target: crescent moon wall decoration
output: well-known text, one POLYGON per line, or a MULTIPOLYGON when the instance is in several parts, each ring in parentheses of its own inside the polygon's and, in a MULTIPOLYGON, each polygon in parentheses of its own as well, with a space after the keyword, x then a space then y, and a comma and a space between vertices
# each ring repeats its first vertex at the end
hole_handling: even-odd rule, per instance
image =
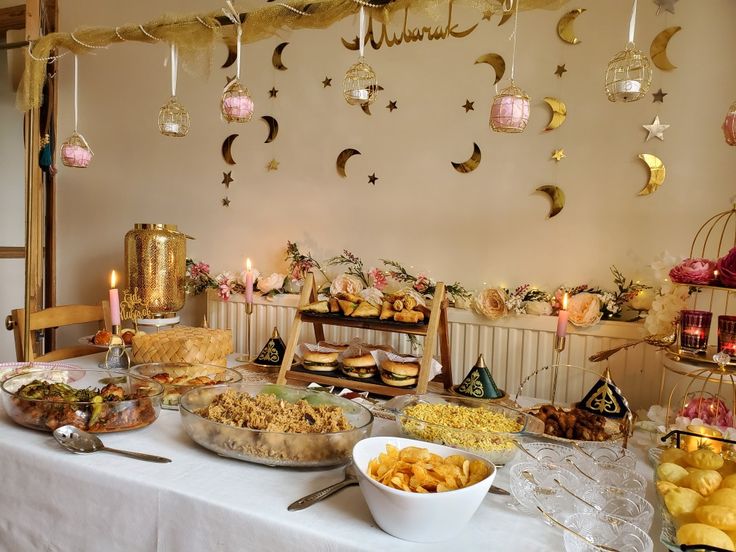
POLYGON ((221 67, 226 68, 230 67, 236 60, 236 46, 233 44, 227 44, 228 52, 228 56, 226 60, 221 67))
POLYGON ((565 204, 565 195, 563 190, 559 187, 555 185, 545 185, 537 188, 536 191, 546 194, 550 198, 551 204, 550 210, 547 217, 549 219, 554 217, 561 212, 565 204))
POLYGON ((513 10, 503 11, 501 17, 497 26, 501 26, 509 20, 513 14, 513 10))
POLYGON ((647 184, 639 191, 637 195, 644 196, 654 193, 664 182, 666 175, 666 169, 664 164, 661 159, 651 154, 644 153, 637 156, 649 167, 650 175, 647 184))
POLYGON ((557 27, 557 33, 561 40, 573 45, 579 44, 581 40, 575 36, 573 25, 574 20, 581 14, 587 10, 583 8, 576 8, 562 16, 558 22, 557 27))
POLYGON ((655 36, 650 47, 650 56, 655 66, 662 70, 669 71, 677 68, 668 59, 666 50, 670 40, 675 34, 681 30, 681 26, 674 26, 665 29, 655 36))
POLYGON ((267 124, 269 130, 269 134, 264 143, 269 143, 275 140, 277 136, 279 129, 278 121, 272 116, 265 115, 260 118, 267 124))
POLYGON ((346 170, 346 164, 349 159, 354 155, 361 155, 361 152, 356 149, 352 148, 348 148, 343 150, 338 154, 336 162, 336 166, 337 172, 341 177, 345 178, 347 177, 346 170))
POLYGON ((505 61, 499 54, 493 53, 488 53, 480 56, 475 60, 475 64, 485 63, 493 67, 496 76, 493 84, 497 84, 502 78, 504 74, 506 66, 505 61))
POLYGON ((481 161, 481 151, 477 143, 473 143, 473 153, 467 161, 461 163, 451 162, 451 163, 455 170, 461 173, 467 173, 471 172, 476 169, 479 165, 481 161))
POLYGON ((367 115, 372 115, 370 109, 370 104, 365 103, 361 105, 361 107, 362 111, 367 115))
POLYGON ((287 67, 283 64, 281 59, 282 53, 285 48, 290 42, 283 42, 277 46, 274 50, 272 57, 272 63, 274 67, 278 70, 283 71, 287 70, 287 67))
POLYGON ((545 132, 553 130, 559 127, 565 122, 567 113, 565 103, 558 99, 553 97, 545 97, 544 102, 548 104, 552 112, 552 117, 544 130, 545 132))
POLYGON ((223 140, 222 149, 222 154, 223 158, 227 164, 235 166, 236 162, 233 158, 231 148, 232 150, 232 145, 235 140, 239 135, 237 134, 231 134, 223 140))

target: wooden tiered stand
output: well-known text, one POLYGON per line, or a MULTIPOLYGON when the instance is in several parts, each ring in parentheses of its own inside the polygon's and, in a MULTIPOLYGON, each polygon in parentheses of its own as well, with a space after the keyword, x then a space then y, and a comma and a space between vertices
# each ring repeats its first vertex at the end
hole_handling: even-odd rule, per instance
MULTIPOLYGON (((285 384, 287 379, 312 382, 366 391, 379 395, 394 396, 417 393, 422 394, 427 392, 433 351, 439 338, 443 385, 445 389, 451 389, 452 383, 451 362, 449 344, 447 310, 448 304, 445 294, 445 285, 440 282, 436 286, 431 312, 428 323, 412 324, 365 318, 354 318, 333 314, 322 314, 302 313, 298 309, 291 327, 287 345, 277 380, 277 384, 285 384), (355 379, 332 376, 321 373, 292 370, 292 363, 300 338, 303 323, 313 323, 315 337, 318 342, 324 340, 323 324, 424 336, 424 354, 421 361, 417 384, 415 388, 399 388, 355 379)), ((317 291, 314 276, 311 272, 306 278, 299 300, 299 308, 317 300, 317 291)))

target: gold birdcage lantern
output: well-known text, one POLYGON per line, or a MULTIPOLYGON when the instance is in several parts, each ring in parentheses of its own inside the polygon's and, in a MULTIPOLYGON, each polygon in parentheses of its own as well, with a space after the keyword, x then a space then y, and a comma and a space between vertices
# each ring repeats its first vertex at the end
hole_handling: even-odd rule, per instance
POLYGON ((61 146, 61 153, 62 161, 65 166, 76 168, 86 168, 94 155, 86 140, 82 135, 75 131, 61 146))
POLYGON ((378 87, 377 77, 371 66, 367 64, 361 55, 358 61, 348 69, 343 81, 343 94, 348 104, 353 105, 371 105, 375 100, 378 87))
POLYGON ((722 127, 724 134, 725 139, 727 144, 732 146, 736 146, 736 101, 730 107, 727 113, 722 127))
POLYGON ((649 58, 642 52, 635 47, 634 43, 630 42, 624 50, 617 53, 608 64, 605 77, 605 88, 608 99, 612 102, 630 102, 639 100, 646 94, 650 86, 652 77, 652 70, 649 58))
POLYGON ((224 121, 242 123, 249 122, 252 118, 254 111, 254 103, 248 93, 247 89, 242 86, 237 78, 227 85, 223 93, 221 100, 221 111, 224 121))
POLYGON ((169 100, 160 110, 158 118, 158 123, 161 134, 174 137, 183 137, 188 134, 190 126, 190 116, 188 112, 176 99, 173 95, 169 100))
POLYGON ((494 132, 517 133, 523 132, 527 125, 529 119, 530 109, 530 97, 512 81, 510 85, 495 96, 492 103, 490 119, 490 127, 494 132))

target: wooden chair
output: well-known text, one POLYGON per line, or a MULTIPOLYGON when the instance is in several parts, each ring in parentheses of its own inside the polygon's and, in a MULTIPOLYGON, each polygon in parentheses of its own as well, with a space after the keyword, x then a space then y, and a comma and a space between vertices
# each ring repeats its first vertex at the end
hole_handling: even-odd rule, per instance
MULTIPOLYGON (((48 329, 77 324, 97 322, 101 328, 105 319, 102 305, 65 305, 50 308, 31 313, 30 318, 30 327, 31 331, 48 329)), ((32 349, 29 359, 40 361, 53 361, 60 360, 97 353, 101 349, 88 345, 77 345, 70 347, 57 349, 34 358, 32 349)), ((25 309, 13 309, 9 318, 8 329, 12 326, 14 332, 16 355, 18 361, 24 361, 23 341, 25 318, 25 309)))

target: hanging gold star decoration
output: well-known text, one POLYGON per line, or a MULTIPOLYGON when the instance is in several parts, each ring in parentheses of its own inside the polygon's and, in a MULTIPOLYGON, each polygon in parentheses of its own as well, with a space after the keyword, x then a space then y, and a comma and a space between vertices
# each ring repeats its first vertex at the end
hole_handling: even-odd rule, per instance
POLYGON ((386 107, 390 112, 394 112, 392 111, 399 108, 397 106, 397 101, 389 101, 389 103, 386 107))
POLYGON ((230 205, 230 201, 228 197, 224 197, 222 200, 222 206, 227 207, 231 206, 230 205))
POLYGON ((657 92, 653 93, 652 92, 653 98, 653 102, 656 103, 663 103, 664 97, 665 96, 669 94, 665 92, 660 88, 657 92))
POLYGON ((375 184, 378 179, 374 172, 373 174, 368 176, 369 183, 375 186, 375 184))
POLYGON ((554 74, 561 78, 565 72, 567 72, 567 70, 565 67, 566 63, 561 65, 557 65, 556 72, 555 70, 554 74))
POLYGON ((323 88, 330 87, 331 87, 331 84, 332 78, 330 78, 326 76, 324 80, 322 81, 323 87, 323 88))
POLYGON ((648 135, 645 141, 649 141, 651 138, 655 137, 663 141, 664 139, 663 134, 665 130, 669 128, 670 125, 661 123, 658 114, 651 125, 641 125, 648 131, 648 135))
POLYGON ((228 189, 230 184, 230 183, 234 181, 234 180, 231 175, 231 171, 227 172, 223 172, 223 177, 222 184, 224 184, 228 189))
POLYGON ((275 159, 270 160, 266 166, 266 167, 269 172, 278 170, 279 164, 279 162, 274 158, 275 159))
POLYGON ((472 110, 474 110, 474 101, 471 101, 467 99, 464 105, 462 106, 465 110, 466 114, 467 113, 472 110))
POLYGON ((555 160, 557 162, 561 161, 563 158, 567 158, 563 147, 559 149, 555 149, 551 156, 551 158, 555 160))
POLYGON ((654 0, 654 2, 657 6, 657 10, 656 14, 659 15, 662 10, 666 11, 672 14, 675 14, 675 9, 674 5, 679 0, 654 0))
POLYGON ((276 98, 279 91, 274 87, 271 87, 273 88, 269 90, 269 97, 272 98, 276 98))
POLYGON ((491 10, 484 10, 482 16, 482 20, 485 20, 490 21, 493 15, 493 11, 491 10))

